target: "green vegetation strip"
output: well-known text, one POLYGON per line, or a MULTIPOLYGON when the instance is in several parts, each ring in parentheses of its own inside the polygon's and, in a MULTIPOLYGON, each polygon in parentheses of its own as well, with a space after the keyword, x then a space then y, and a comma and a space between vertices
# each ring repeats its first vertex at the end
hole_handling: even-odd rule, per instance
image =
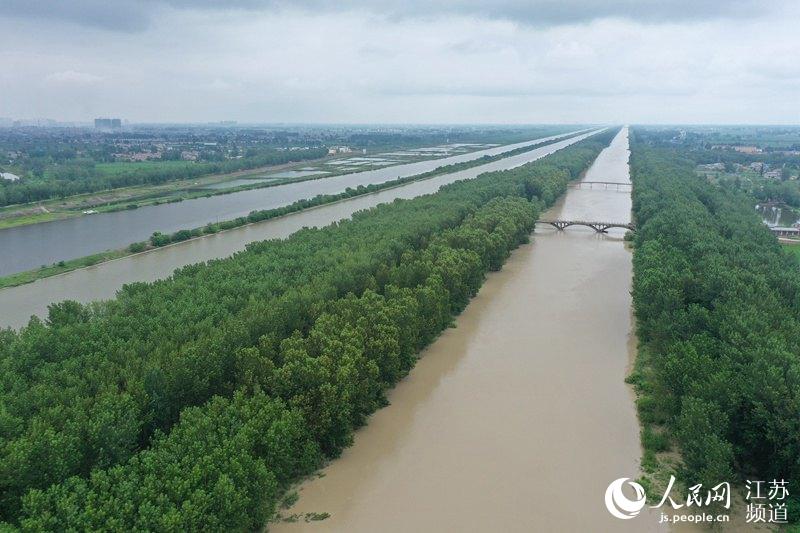
MULTIPOLYGON (((251 190, 274 187, 287 184, 327 179, 346 174, 352 174, 376 170, 376 167, 364 166, 357 169, 340 169, 330 170, 319 174, 293 178, 283 178, 265 182, 255 179, 252 183, 212 190, 207 188, 190 187, 186 189, 152 193, 140 196, 93 207, 99 212, 112 212, 138 208, 150 205, 159 205, 167 203, 174 203, 197 198, 207 198, 251 190)), ((453 172, 526 152, 542 146, 574 137, 584 132, 573 132, 553 140, 549 140, 518 148, 493 156, 486 156, 463 163, 444 166, 425 174, 394 180, 396 184, 401 183, 405 180, 422 179, 440 174, 442 169, 449 169, 445 172, 453 172)), ((237 179, 257 178, 262 172, 238 175, 237 179)), ((377 167, 382 170, 388 167, 377 167)))
MULTIPOLYGON (((784 251, 753 210, 746 196, 715 186, 695 175, 696 162, 685 151, 654 147, 638 140, 634 131, 631 160, 634 212, 638 228, 635 239, 633 296, 640 349, 636 369, 628 380, 637 388, 647 486, 660 483, 665 474, 675 473, 684 483, 712 487, 722 482, 783 479, 796 489, 800 484, 800 276, 797 259, 784 251), (670 464, 671 451, 678 452, 681 460, 670 464)), ((788 504, 789 513, 797 521, 800 501, 796 490, 788 504)))
POLYGON ((133 253, 129 250, 115 250, 82 257, 77 259, 59 262, 49 266, 45 266, 36 270, 27 271, 6 276, 0 278, 0 289, 25 284, 44 278, 99 264, 108 261, 124 257, 133 253))
POLYGON ((35 318, 18 332, 0 329, 0 518, 26 531, 117 530, 191 531, 195 530, 252 531, 271 518, 287 487, 343 451, 370 413, 386 403, 384 392, 410 371, 420 351, 451 323, 481 286, 486 272, 499 269, 513 249, 528 239, 541 209, 563 194, 568 182, 587 168, 616 132, 608 131, 522 167, 449 184, 436 193, 380 205, 325 228, 301 230, 287 239, 254 243, 231 258, 183 267, 166 280, 125 285, 113 301, 87 305, 69 301, 51 306, 45 323, 35 318))
MULTIPOLYGON (((235 179, 260 178, 270 167, 274 171, 281 165, 316 161, 326 156, 327 152, 320 148, 297 150, 266 149, 255 149, 247 157, 214 162, 157 161, 97 163, 87 160, 72 161, 45 172, 45 178, 27 178, 14 182, 0 180, 0 229, 79 216, 86 210, 110 212, 213 196, 276 186, 287 183, 329 178, 337 175, 374 170, 373 166, 365 165, 355 169, 330 169, 320 175, 264 181, 257 179, 237 186, 214 189, 207 186, 235 179)), ((544 128, 537 131, 540 136, 562 135, 566 138, 577 134, 560 132, 561 128, 544 128)), ((493 141, 507 143, 522 142, 518 139, 504 136, 493 141)), ((398 149, 393 144, 384 149, 398 149)), ((380 146, 373 146, 373 150, 380 150, 380 146)), ((431 158, 421 153, 420 158, 431 158)))
POLYGON ((28 203, 56 198, 65 198, 70 196, 144 184, 162 184, 170 181, 193 178, 211 174, 235 172, 242 170, 322 158, 328 153, 325 148, 319 147, 301 150, 262 149, 241 159, 230 159, 216 162, 194 163, 179 161, 160 161, 156 162, 103 164, 96 166, 94 162, 89 160, 78 161, 58 167, 51 172, 56 174, 38 178, 21 180, 11 183, 4 183, 0 190, 0 206, 28 203))
POLYGON ((272 209, 252 211, 248 216, 210 224, 197 228, 180 230, 171 234, 155 233, 148 241, 133 243, 124 249, 109 251, 71 260, 63 261, 37 269, 0 277, 0 289, 24 284, 55 275, 64 273, 168 245, 275 218, 298 212, 307 209, 403 185, 415 181, 429 179, 440 175, 453 173, 530 151, 534 149, 570 138, 576 134, 553 140, 547 141, 519 148, 493 156, 484 156, 476 160, 439 167, 429 172, 397 179, 378 184, 348 188, 339 194, 327 195, 318 195, 310 199, 303 199, 286 206, 272 209))

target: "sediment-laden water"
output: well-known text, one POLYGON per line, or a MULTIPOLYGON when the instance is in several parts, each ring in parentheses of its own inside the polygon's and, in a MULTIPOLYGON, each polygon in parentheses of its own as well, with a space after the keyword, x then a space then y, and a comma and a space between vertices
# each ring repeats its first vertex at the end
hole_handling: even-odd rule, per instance
MULTIPOLYGON (((604 506, 604 492, 611 481, 621 477, 637 478, 641 453, 633 394, 624 382, 635 349, 631 313, 631 256, 618 229, 605 236, 587 228, 572 227, 562 232, 543 225, 536 230, 534 242, 517 250, 500 272, 490 275, 481 291, 457 320, 455 329, 448 330, 425 351, 412 373, 389 394, 391 405, 377 412, 356 435, 355 444, 316 477, 300 486, 300 500, 283 515, 299 514, 299 522, 269 524, 271 531, 423 532, 434 531, 658 531, 658 514, 647 510, 632 520, 613 519, 604 506), (331 513, 329 518, 316 522, 304 522, 305 513, 331 513)), ((576 188, 545 214, 546 218, 627 222, 630 218, 630 191, 576 188)), ((583 180, 629 183, 627 128, 600 155, 583 180)))

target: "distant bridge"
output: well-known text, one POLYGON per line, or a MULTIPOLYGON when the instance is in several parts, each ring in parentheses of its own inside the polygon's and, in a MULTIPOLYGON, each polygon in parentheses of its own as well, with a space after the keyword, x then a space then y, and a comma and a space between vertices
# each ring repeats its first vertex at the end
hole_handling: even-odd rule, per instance
POLYGON ((782 201, 769 201, 765 202, 759 202, 756 204, 756 208, 763 207, 788 207, 786 203, 782 201))
POLYGON ((608 230, 612 228, 620 228, 635 231, 635 225, 631 223, 595 221, 569 220, 538 220, 537 223, 548 224, 560 230, 563 230, 570 226, 584 226, 589 227, 600 233, 607 233, 608 230))
POLYGON ((768 227, 776 236, 791 236, 795 237, 800 236, 800 229, 795 227, 768 227))
POLYGON ((624 190, 626 192, 632 189, 632 184, 628 183, 604 181, 580 181, 578 182, 572 182, 569 187, 578 188, 584 188, 584 186, 588 186, 588 188, 593 189, 595 185, 604 189, 624 190))

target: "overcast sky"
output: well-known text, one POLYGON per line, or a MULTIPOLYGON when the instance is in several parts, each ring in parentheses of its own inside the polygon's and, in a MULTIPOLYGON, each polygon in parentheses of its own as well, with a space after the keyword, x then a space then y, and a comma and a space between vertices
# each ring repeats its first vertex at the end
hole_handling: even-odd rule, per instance
POLYGON ((197 0, 0 0, 0 116, 84 121, 99 116, 118 116, 136 122, 199 122, 225 120, 244 122, 450 123, 800 123, 800 2, 793 0, 461 0, 293 0, 236 0, 225 2, 197 0))

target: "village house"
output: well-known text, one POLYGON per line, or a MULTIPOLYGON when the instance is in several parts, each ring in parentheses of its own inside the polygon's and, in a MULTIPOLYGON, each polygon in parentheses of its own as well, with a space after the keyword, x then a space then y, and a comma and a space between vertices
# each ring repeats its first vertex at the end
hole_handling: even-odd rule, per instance
POLYGON ((741 153, 750 154, 754 154, 761 153, 763 150, 755 146, 732 146, 733 150, 741 153))
POLYGON ((328 150, 328 155, 332 155, 348 153, 354 152, 353 151, 350 147, 346 146, 333 146, 335 147, 330 147, 328 150))
POLYGON ((16 181, 20 179, 17 175, 7 172, 0 172, 0 178, 10 181, 16 181))

